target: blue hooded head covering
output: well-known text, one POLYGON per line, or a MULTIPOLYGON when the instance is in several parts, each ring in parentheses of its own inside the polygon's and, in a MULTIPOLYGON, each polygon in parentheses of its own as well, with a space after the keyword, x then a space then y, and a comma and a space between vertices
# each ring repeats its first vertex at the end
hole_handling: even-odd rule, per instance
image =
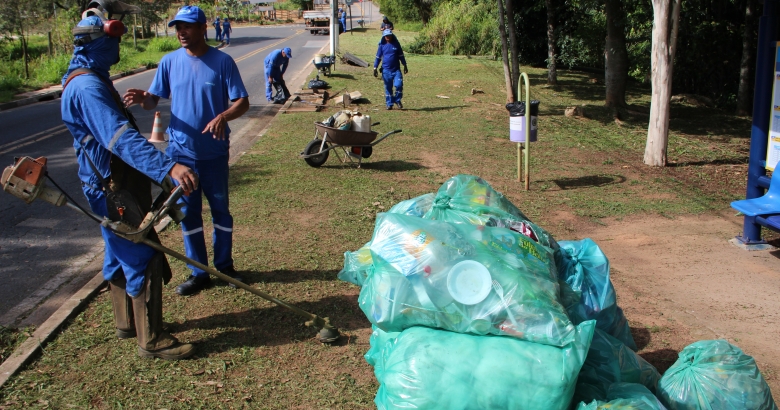
MULTIPOLYGON (((88 68, 100 76, 106 79, 110 77, 109 72, 110 66, 118 62, 119 54, 119 39, 115 37, 111 37, 104 35, 95 39, 84 45, 75 47, 68 69, 62 79, 63 86, 67 78, 72 72, 79 68, 88 68)), ((94 26, 102 26, 103 22, 99 17, 92 15, 80 21, 77 26, 81 27, 94 26)))

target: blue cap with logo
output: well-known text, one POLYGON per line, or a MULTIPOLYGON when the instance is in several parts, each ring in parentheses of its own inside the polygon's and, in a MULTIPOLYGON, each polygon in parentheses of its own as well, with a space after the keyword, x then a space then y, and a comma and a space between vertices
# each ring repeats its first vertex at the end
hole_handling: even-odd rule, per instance
POLYGON ((178 11, 174 19, 169 22, 168 25, 170 27, 174 26, 178 22, 196 23, 205 24, 206 22, 206 18, 205 14, 199 7, 195 6, 182 6, 178 11))
POLYGON ((385 29, 382 34, 384 36, 393 35, 393 31, 389 29, 385 29))
POLYGON ((285 53, 288 58, 292 58, 291 49, 292 48, 286 47, 281 50, 285 53))

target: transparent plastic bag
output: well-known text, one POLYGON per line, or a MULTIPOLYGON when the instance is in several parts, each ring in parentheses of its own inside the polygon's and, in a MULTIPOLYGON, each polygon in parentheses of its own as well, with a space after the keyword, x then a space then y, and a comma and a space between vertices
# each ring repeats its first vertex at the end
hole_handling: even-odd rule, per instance
POLYGON ((616 338, 636 352, 637 347, 630 332, 630 328, 622 310, 617 305, 615 290, 610 280, 609 260, 593 240, 588 238, 578 241, 559 241, 560 251, 555 253, 556 261, 560 280, 566 283, 563 287, 563 302, 569 316, 574 324, 593 319, 597 321, 597 327, 616 338))
POLYGON ((432 207, 422 218, 457 223, 503 227, 520 232, 543 245, 549 247, 555 251, 558 247, 551 235, 543 229, 533 223, 513 204, 499 192, 494 189, 485 181, 477 176, 461 174, 447 180, 438 191, 432 207))
POLYGON ((661 376, 653 366, 621 342, 600 329, 596 329, 584 364, 580 372, 574 397, 575 402, 589 402, 593 400, 610 400, 608 393, 611 386, 617 383, 634 383, 641 384, 653 394, 655 394, 661 376))
POLYGON ((371 347, 364 357, 372 365, 380 387, 374 400, 378 409, 442 409, 455 410, 478 409, 526 409, 531 410, 568 409, 579 369, 583 362, 594 327, 594 322, 586 322, 578 326, 571 342, 562 347, 549 346, 505 337, 468 335, 421 327, 412 327, 402 332, 386 333, 376 327, 370 339, 371 347))
MULTIPOLYGON (((344 257, 344 267, 339 273, 337 278, 357 285, 362 286, 365 279, 372 270, 373 261, 370 252, 370 245, 370 241, 355 252, 345 252, 344 257)), ((432 192, 407 200, 399 202, 388 210, 388 213, 393 213, 419 217, 425 214, 431 207, 435 196, 432 192)))
POLYGON ((670 410, 696 410, 701 409, 738 410, 777 410, 770 389, 758 368, 753 358, 724 339, 698 341, 684 348, 678 355, 678 359, 664 374, 659 383, 659 398, 670 410))
POLYGON ((358 303, 370 321, 385 331, 400 331, 413 326, 420 325, 463 333, 507 335, 538 343, 561 346, 571 342, 574 336, 574 328, 558 298, 560 291, 552 255, 549 249, 510 229, 432 221, 403 215, 384 213, 379 215, 370 248, 375 269, 363 284, 358 303), (467 282, 459 282, 467 274, 472 275, 467 282))
POLYGON ((608 397, 606 402, 598 400, 592 402, 588 404, 582 402, 577 406, 576 410, 667 410, 654 395, 644 385, 633 383, 615 383, 607 391, 608 397))

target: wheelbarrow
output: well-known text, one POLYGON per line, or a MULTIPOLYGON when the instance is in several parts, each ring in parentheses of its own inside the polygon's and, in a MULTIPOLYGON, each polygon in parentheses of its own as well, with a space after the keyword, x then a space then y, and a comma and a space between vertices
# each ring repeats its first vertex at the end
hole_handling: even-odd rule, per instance
MULTIPOLYGON (((330 151, 339 148, 343 153, 343 157, 336 153, 342 163, 356 161, 359 169, 363 159, 370 157, 373 151, 373 147, 391 135, 402 132, 401 129, 390 131, 377 140, 378 133, 374 131, 365 132, 349 130, 343 130, 325 125, 319 122, 315 122, 315 138, 309 142, 300 156, 309 165, 316 168, 321 166, 327 161, 330 151)), ((377 122, 370 126, 381 124, 377 122)))
POLYGON ((320 73, 327 77, 331 72, 331 67, 335 61, 335 57, 331 56, 324 56, 319 64, 313 59, 312 62, 320 73))

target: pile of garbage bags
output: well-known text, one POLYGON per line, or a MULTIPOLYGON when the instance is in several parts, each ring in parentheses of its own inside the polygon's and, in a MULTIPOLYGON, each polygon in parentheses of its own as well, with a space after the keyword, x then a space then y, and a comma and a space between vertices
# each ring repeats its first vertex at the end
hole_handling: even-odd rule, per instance
POLYGON ((459 174, 446 182, 437 192, 400 202, 385 213, 378 213, 372 239, 357 251, 345 253, 344 268, 337 277, 362 287, 357 303, 374 327, 365 359, 372 365, 380 387, 375 400, 377 408, 452 409, 703 409, 716 408, 775 409, 769 389, 752 359, 725 341, 701 341, 680 352, 680 360, 661 377, 658 371, 636 353, 637 348, 609 277, 609 261, 596 243, 589 239, 557 242, 552 235, 531 221, 517 207, 480 177, 459 174), (711 408, 706 403, 723 403, 711 408))

